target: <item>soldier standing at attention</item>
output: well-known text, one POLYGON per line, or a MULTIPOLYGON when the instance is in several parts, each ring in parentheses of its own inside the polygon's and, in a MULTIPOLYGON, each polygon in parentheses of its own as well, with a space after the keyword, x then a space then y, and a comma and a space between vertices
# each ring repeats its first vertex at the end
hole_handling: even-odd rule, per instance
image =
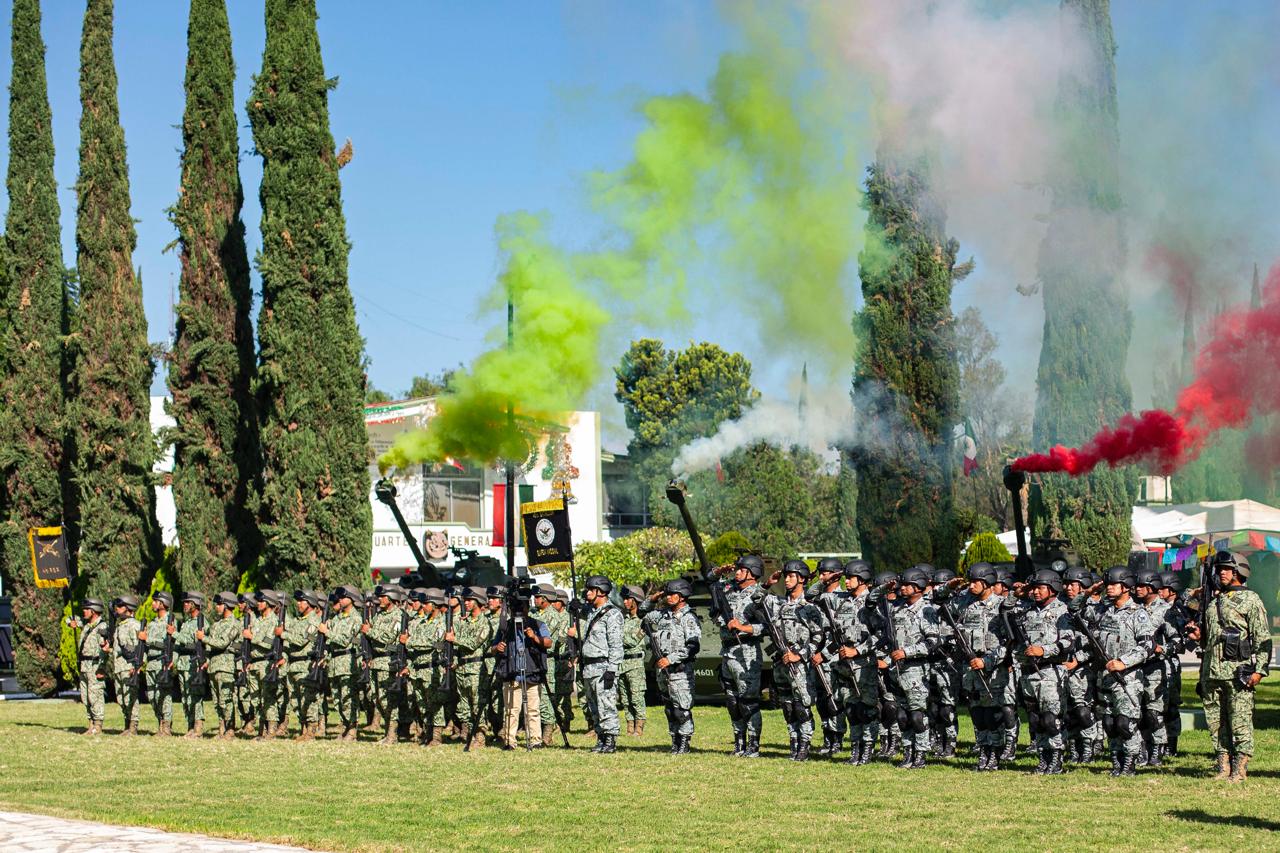
POLYGON ((502 707, 502 689, 495 676, 497 654, 491 645, 501 628, 504 588, 499 586, 490 586, 485 589, 485 616, 489 639, 484 649, 479 692, 481 706, 484 710, 486 723, 491 737, 496 741, 501 741, 504 728, 504 711, 502 707))
POLYGON ((411 683, 420 719, 419 743, 425 746, 440 746, 443 742, 447 698, 444 693, 444 668, 441 660, 445 620, 443 610, 446 603, 443 591, 436 589, 426 589, 422 595, 427 617, 411 621, 407 646, 410 662, 411 683))
POLYGON ((126 593, 118 597, 113 603, 117 618, 115 634, 111 639, 110 645, 117 700, 124 716, 125 727, 121 735, 137 736, 140 712, 139 693, 133 676, 138 675, 138 682, 146 676, 142 673, 134 673, 132 659, 138 643, 146 640, 140 639, 141 625, 134 616, 140 602, 136 594, 126 593))
POLYGON ((361 614, 356 611, 356 603, 362 601, 359 591, 352 586, 342 585, 335 589, 336 613, 331 613, 329 622, 317 625, 317 633, 326 635, 326 651, 329 685, 343 730, 340 740, 357 741, 360 708, 359 701, 357 642, 361 629, 361 614))
MULTIPOLYGON (((147 691, 158 725, 157 736, 168 736, 172 734, 173 694, 171 687, 159 688, 162 655, 166 637, 176 634, 176 626, 168 622, 168 617, 174 603, 172 594, 166 591, 158 591, 152 597, 152 606, 156 615, 139 634, 139 639, 145 641, 147 648, 147 691)), ((168 678, 177 680, 175 661, 170 659, 168 678)))
MULTIPOLYGON (((819 591, 814 600, 825 620, 824 632, 827 637, 827 644, 820 652, 822 662, 813 664, 822 669, 829 684, 833 684, 833 668, 838 651, 838 645, 834 639, 834 619, 842 601, 847 597, 843 587, 843 563, 836 557, 826 557, 818 561, 819 591)), ((823 735, 823 745, 816 753, 822 757, 829 757, 839 753, 843 748, 843 742, 847 724, 846 717, 837 699, 835 713, 824 717, 823 703, 819 703, 819 713, 823 735)))
POLYGON ((1142 743, 1138 727, 1141 710, 1141 686, 1139 668, 1152 654, 1154 630, 1146 610, 1135 602, 1131 595, 1135 585, 1135 576, 1128 567, 1119 566, 1108 569, 1105 579, 1105 593, 1109 603, 1098 623, 1098 639, 1108 657, 1104 671, 1099 680, 1099 691, 1105 703, 1103 725, 1111 740, 1112 776, 1134 775, 1137 759, 1142 743))
POLYGON ((1062 733, 1063 662, 1072 654, 1076 640, 1066 606, 1058 597, 1063 590, 1059 574, 1049 568, 1036 571, 1028 583, 1028 595, 1031 605, 1009 613, 1008 618, 1021 620, 1021 632, 1026 643, 1023 647, 1013 647, 1020 676, 1019 688, 1029 719, 1036 721, 1028 727, 1036 733, 1036 742, 1039 759, 1035 772, 1054 775, 1062 773, 1065 744, 1062 733))
POLYGON ((894 639, 890 656, 903 692, 904 703, 898 715, 903 734, 903 759, 897 766, 903 769, 923 768, 930 749, 928 708, 929 704, 929 660, 940 642, 938 616, 933 606, 924 600, 924 591, 930 580, 928 573, 920 568, 912 568, 903 572, 896 588, 901 603, 891 610, 894 639))
POLYGON ((577 621, 569 612, 570 594, 562 590, 552 590, 549 594, 550 603, 560 622, 561 632, 558 639, 553 629, 553 648, 556 658, 554 666, 555 676, 554 686, 548 684, 554 709, 559 711, 557 725, 570 726, 574 716, 574 690, 577 679, 579 656, 572 649, 576 648, 577 631, 573 623, 577 621))
POLYGON ((320 596, 313 590, 298 590, 293 593, 297 609, 297 618, 289 620, 282 636, 287 663, 285 668, 288 680, 288 694, 292 698, 301 729, 294 740, 307 741, 319 736, 320 704, 316 688, 309 678, 311 669, 311 656, 318 633, 320 596))
POLYGON ((590 609, 583 632, 581 657, 586 703, 594 720, 597 743, 592 752, 604 754, 614 754, 619 730, 616 678, 623 659, 622 614, 608 599, 614 585, 606 576, 594 575, 585 581, 584 597, 590 609))
POLYGON ((1141 716, 1139 726, 1143 740, 1143 748, 1137 761, 1138 766, 1161 767, 1166 754, 1168 733, 1164 714, 1168 703, 1167 692, 1169 688, 1165 662, 1169 656, 1176 657, 1182 650, 1182 636, 1180 628, 1171 621, 1169 604, 1158 594, 1163 585, 1158 572, 1149 569, 1137 572, 1135 584, 1135 598, 1147 611, 1154 630, 1152 655, 1143 665, 1139 674, 1142 691, 1141 716))
POLYGON ((81 628, 77 652, 79 690, 82 703, 87 714, 88 724, 84 734, 90 736, 101 734, 105 710, 105 677, 104 666, 109 656, 105 653, 112 639, 107 636, 107 624, 103 617, 104 606, 101 600, 89 597, 81 603, 81 620, 72 620, 72 626, 81 628))
POLYGON ((819 610, 805 599, 805 585, 811 576, 808 566, 801 560, 789 560, 784 565, 782 571, 785 592, 783 596, 766 595, 757 606, 764 611, 752 621, 771 621, 780 634, 784 647, 776 650, 780 654, 781 666, 774 666, 774 676, 784 716, 788 726, 792 761, 807 761, 813 730, 812 698, 814 694, 814 676, 811 668, 812 660, 824 643, 824 620, 819 610))
MULTIPOLYGON (((1179 654, 1165 655, 1167 684, 1166 693, 1167 703, 1165 711, 1167 755, 1176 757, 1178 753, 1178 742, 1181 731, 1181 716, 1182 666, 1179 654)), ((1191 621, 1190 613, 1181 600, 1184 584, 1177 572, 1165 571, 1160 573, 1161 585, 1159 596, 1169 604, 1168 619, 1180 636, 1182 650, 1189 650, 1186 638, 1188 625, 1191 621)))
POLYGON ((208 675, 212 697, 219 720, 218 739, 234 739, 235 675, 236 654, 241 627, 235 616, 236 596, 230 592, 221 592, 214 596, 214 611, 215 619, 206 629, 196 629, 194 637, 205 644, 208 660, 208 675))
POLYGON ((557 678, 562 676, 561 671, 565 665, 564 656, 564 638, 569 616, 552 605, 551 600, 555 593, 554 588, 540 585, 536 587, 533 599, 537 618, 546 626, 552 643, 547 655, 546 682, 540 696, 540 712, 544 745, 549 746, 554 742, 558 729, 555 700, 557 689, 557 678))
POLYGON ((732 567, 734 579, 730 582, 718 580, 711 581, 723 584, 725 596, 730 612, 727 622, 720 625, 721 659, 719 677, 726 694, 728 711, 734 730, 735 743, 734 756, 758 758, 761 729, 761 674, 762 668, 761 647, 764 637, 764 625, 748 617, 749 613, 758 615, 755 608, 766 593, 759 582, 764 570, 764 562, 758 554, 741 555, 732 567))
POLYGON ((873 572, 869 564, 861 560, 852 560, 841 569, 847 594, 841 599, 835 613, 833 644, 836 658, 832 669, 838 702, 848 722, 850 737, 850 756, 846 763, 856 765, 869 762, 878 731, 879 696, 874 637, 872 633, 869 607, 869 593, 873 572))
POLYGON ((700 646, 701 622, 687 603, 692 594, 691 584, 685 579, 673 579, 664 585, 665 608, 653 611, 645 616, 643 630, 654 638, 655 653, 661 655, 654 662, 659 690, 662 694, 672 743, 671 754, 688 754, 694 727, 692 712, 693 700, 693 669, 700 646))
MULTIPOLYGON (((188 730, 184 738, 202 738, 204 727, 204 686, 192 689, 198 682, 195 659, 196 631, 206 604, 204 595, 197 591, 184 593, 182 600, 184 620, 175 636, 174 647, 176 654, 176 671, 179 679, 181 700, 188 730)), ((207 669, 204 674, 207 685, 207 669)))
POLYGON ((622 601, 624 614, 623 629, 623 660, 618 676, 621 709, 627 717, 627 734, 635 736, 642 735, 646 718, 645 693, 646 686, 645 655, 647 640, 641 623, 640 606, 645 599, 643 588, 626 584, 622 589, 622 601))
POLYGON ((244 636, 251 641, 251 663, 249 671, 249 688, 255 699, 259 718, 257 740, 268 740, 277 736, 283 714, 282 702, 283 692, 280 685, 283 676, 278 670, 275 676, 268 678, 268 668, 274 665, 268 660, 277 636, 282 636, 283 630, 274 609, 282 603, 279 593, 274 590, 266 589, 257 591, 255 598, 258 614, 248 629, 244 629, 244 636))
POLYGON ((398 741, 399 698, 389 691, 391 681, 397 674, 390 671, 390 655, 400 633, 401 612, 397 604, 404 598, 401 587, 390 585, 380 585, 375 589, 378 611, 373 617, 366 631, 373 651, 370 667, 372 680, 372 695, 377 715, 384 727, 384 736, 377 742, 383 745, 393 745, 398 741))
MULTIPOLYGON (((252 735, 261 716, 258 704, 258 690, 253 678, 253 668, 251 664, 245 671, 243 682, 236 690, 242 721, 241 733, 247 736, 252 735)), ((257 600, 256 593, 238 593, 237 600, 239 605, 242 629, 237 638, 243 638, 243 618, 247 614, 249 618, 248 626, 251 630, 257 619, 257 600)), ((252 655, 252 643, 250 647, 252 655)))
POLYGON ((474 747, 481 748, 485 746, 482 715, 483 709, 480 704, 480 683, 484 652, 490 645, 489 629, 483 606, 486 596, 483 588, 467 587, 464 602, 467 611, 465 617, 460 619, 455 618, 453 631, 446 633, 445 640, 455 644, 456 681, 458 693, 458 716, 461 726, 460 737, 474 747))
POLYGON ((1197 624, 1189 626, 1189 637, 1200 642, 1202 649, 1200 684, 1207 724, 1217 759, 1218 779, 1229 778, 1233 782, 1243 782, 1247 777, 1247 767, 1254 753, 1253 732, 1253 714, 1256 685, 1268 674, 1272 650, 1272 642, 1267 624, 1265 608, 1258 594, 1244 588, 1251 571, 1247 558, 1228 552, 1218 552, 1214 562, 1220 592, 1214 597, 1203 615, 1204 631, 1197 624))

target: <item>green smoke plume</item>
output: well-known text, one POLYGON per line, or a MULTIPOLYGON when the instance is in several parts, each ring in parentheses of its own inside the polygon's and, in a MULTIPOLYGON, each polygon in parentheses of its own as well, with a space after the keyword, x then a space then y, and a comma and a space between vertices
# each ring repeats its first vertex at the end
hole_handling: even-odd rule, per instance
POLYGON ((522 214, 502 218, 497 229, 508 264, 485 303, 496 309, 510 296, 515 308, 513 342, 508 350, 504 335, 455 380, 425 431, 404 435, 379 462, 384 469, 451 456, 480 462, 525 458, 549 422, 580 406, 607 366, 601 345, 615 345, 641 328, 660 329, 688 320, 697 306, 735 305, 757 320, 761 340, 786 342, 788 352, 837 376, 852 364, 851 285, 846 279, 861 236, 857 161, 852 152, 853 128, 830 68, 819 68, 808 43, 807 22, 796 15, 754 10, 734 13, 745 37, 746 49, 722 57, 704 95, 682 94, 650 98, 639 107, 646 123, 634 141, 631 161, 618 171, 588 174, 590 200, 612 236, 602 249, 573 253, 558 250, 546 240, 543 218, 522 214), (508 427, 508 400, 518 415, 508 427), (705 284, 699 271, 715 277, 705 284))

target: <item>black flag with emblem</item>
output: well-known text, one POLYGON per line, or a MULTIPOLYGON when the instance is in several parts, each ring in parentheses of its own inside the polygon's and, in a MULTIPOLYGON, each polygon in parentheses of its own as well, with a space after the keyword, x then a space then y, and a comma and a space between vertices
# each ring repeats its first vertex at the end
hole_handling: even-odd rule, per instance
POLYGON ((525 548, 529 567, 546 569, 567 567, 571 565, 573 556, 568 509, 562 498, 521 504, 525 548))
POLYGON ((29 540, 32 557, 35 583, 38 588, 61 588, 70 586, 70 570, 67 547, 61 527, 45 527, 29 529, 29 540))

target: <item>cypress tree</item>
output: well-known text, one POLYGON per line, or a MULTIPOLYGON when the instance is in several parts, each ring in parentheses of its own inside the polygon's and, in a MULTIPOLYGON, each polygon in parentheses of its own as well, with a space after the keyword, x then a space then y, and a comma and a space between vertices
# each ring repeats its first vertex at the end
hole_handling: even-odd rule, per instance
POLYGON ((257 259, 263 293, 258 322, 259 368, 255 388, 260 415, 263 470, 261 509, 264 576, 274 583, 321 587, 367 578, 371 544, 369 447, 363 419, 362 341, 356 324, 347 275, 348 242, 342 213, 339 167, 328 120, 327 93, 337 82, 325 78, 317 30, 314 0, 266 0, 266 42, 261 73, 256 76, 248 108, 256 149, 262 158, 261 207, 262 250, 257 259))
POLYGON ((179 233, 182 267, 175 339, 169 365, 170 411, 174 418, 175 464, 173 482, 180 547, 176 558, 179 586, 189 589, 236 589, 239 578, 256 560, 257 530, 251 507, 257 474, 257 426, 250 394, 255 355, 250 311, 252 299, 244 227, 240 215, 244 197, 238 169, 238 133, 233 100, 234 66, 225 0, 193 0, 190 7, 180 196, 170 215, 179 233))
MULTIPOLYGON (((1082 32, 1090 53, 1081 70, 1065 73, 1059 83, 1058 109, 1062 144, 1056 173, 1049 178, 1052 194, 1048 226, 1039 257, 1045 316, 1033 433, 1034 446, 1079 445, 1131 408, 1131 390, 1124 370, 1132 325, 1127 296, 1120 278, 1125 251, 1119 183, 1118 105, 1116 92, 1115 47, 1108 0, 1062 0, 1062 15, 1082 32)), ((1047 475, 1032 493, 1031 512, 1034 534, 1069 539, 1087 565, 1102 568, 1126 561, 1131 535, 1131 509, 1136 490, 1136 474, 1131 470, 1102 468, 1075 480, 1062 475, 1047 475)))
POLYGON ((38 0, 15 0, 12 12, 12 66, 9 121, 8 208, 4 246, 7 257, 5 301, 0 308, 0 349, 6 360, 0 380, 0 489, 5 494, 0 541, 0 566, 5 566, 5 586, 13 601, 17 675, 24 688, 43 695, 55 688, 60 668, 57 659, 63 601, 57 590, 37 590, 31 574, 27 529, 62 524, 63 398, 61 368, 64 277, 52 133, 38 0))
POLYGON ((906 166, 882 156, 869 170, 865 203, 868 210, 866 246, 859 259, 864 308, 855 322, 859 332, 852 393, 859 412, 859 440, 851 454, 857 473, 857 531, 864 555, 879 569, 900 569, 921 561, 954 568, 959 555, 950 483, 950 432, 959 411, 959 373, 955 352, 951 291, 954 282, 968 273, 972 263, 956 265, 958 242, 945 236, 945 215, 930 193, 925 165, 906 166))
POLYGON ((154 367, 143 308, 141 283, 131 263, 136 236, 131 214, 124 134, 120 124, 113 50, 113 0, 88 0, 82 37, 80 81, 82 105, 76 240, 79 295, 74 334, 75 359, 70 382, 68 414, 75 429, 76 455, 74 469, 80 504, 79 569, 91 592, 102 598, 129 588, 145 591, 161 559, 162 543, 156 518, 152 468, 157 453, 149 421, 149 389, 154 367))

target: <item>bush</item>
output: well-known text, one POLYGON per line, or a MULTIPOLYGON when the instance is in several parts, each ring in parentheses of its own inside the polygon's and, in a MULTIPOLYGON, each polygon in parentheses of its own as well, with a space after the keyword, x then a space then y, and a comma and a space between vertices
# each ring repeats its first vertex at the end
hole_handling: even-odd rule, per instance
POLYGON ((980 562, 996 563, 1001 562, 1010 562, 1014 559, 1007 548, 1002 544, 994 533, 986 532, 977 535, 971 542, 961 558, 960 573, 964 574, 971 565, 980 562))
POLYGON ((730 564, 734 562, 742 551, 751 550, 751 544, 743 534, 735 530, 731 530, 716 537, 706 548, 708 559, 715 566, 730 564))
MULTIPOLYGON (((603 574, 616 584, 635 584, 652 588, 662 581, 682 575, 694 570, 695 566, 692 556, 692 546, 687 535, 671 528, 656 527, 644 529, 612 542, 581 543, 575 552, 575 565, 579 579, 592 574, 603 574)), ((555 579, 562 587, 570 583, 569 570, 561 569, 554 572, 555 579)))

